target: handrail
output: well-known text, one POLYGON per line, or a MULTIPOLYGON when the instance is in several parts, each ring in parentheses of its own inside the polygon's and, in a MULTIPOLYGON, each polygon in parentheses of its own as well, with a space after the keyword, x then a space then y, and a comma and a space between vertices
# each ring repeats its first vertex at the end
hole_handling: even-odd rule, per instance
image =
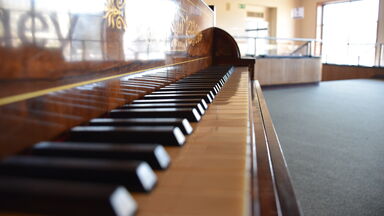
MULTIPOLYGON (((246 52, 243 55, 255 57, 258 56, 295 56, 299 55, 305 57, 309 57, 316 56, 318 57, 322 55, 320 48, 322 44, 322 40, 311 38, 297 38, 275 37, 242 36, 233 36, 235 39, 240 40, 242 39, 253 40, 253 42, 247 41, 247 45, 242 41, 238 41, 239 44, 244 43, 241 50, 246 52), (271 41, 275 40, 277 42, 263 42, 259 43, 258 40, 267 40, 271 41), (280 41, 289 41, 293 43, 279 42, 280 41), (296 43, 298 42, 305 42, 303 43, 296 43), (298 53, 302 50, 302 53, 298 53), (306 50, 303 49, 306 47, 306 50)), ((368 43, 357 43, 349 42, 345 45, 352 46, 368 46, 375 47, 375 56, 374 63, 370 66, 384 67, 384 42, 368 43)), ((357 56, 357 65, 360 65, 360 56, 357 56)), ((323 62, 327 63, 327 57, 326 55, 323 62)))
POLYGON ((310 53, 310 51, 308 51, 308 50, 310 46, 310 41, 307 41, 307 42, 300 46, 290 53, 290 55, 293 55, 298 52, 305 47, 306 47, 307 51, 305 52, 310 53))
POLYGON ((248 36, 234 36, 234 38, 243 39, 258 39, 275 40, 281 40, 298 41, 309 41, 320 42, 322 41, 318 39, 308 38, 292 38, 276 37, 262 37, 252 36, 254 37, 248 36))
MULTIPOLYGON (((248 41, 246 46, 243 46, 244 52, 246 48, 248 53, 243 53, 243 55, 252 56, 254 57, 258 55, 270 55, 269 53, 279 52, 283 51, 283 53, 279 53, 276 55, 289 56, 296 56, 298 51, 304 47, 308 48, 300 55, 305 56, 320 56, 316 51, 315 45, 322 41, 321 40, 310 38, 296 38, 274 37, 270 37, 248 36, 234 36, 235 39, 240 40, 253 40, 253 43, 248 41), (260 49, 260 44, 256 41, 261 41, 259 40, 277 41, 273 43, 266 42, 262 42, 264 49, 260 49), (285 42, 282 43, 278 41, 284 41, 293 42, 288 44, 285 42), (277 47, 276 50, 271 49, 271 47, 277 47), (266 49, 267 45, 273 45, 266 49), (283 49, 279 49, 281 45, 283 49), (249 49, 253 47, 253 51, 249 49), (299 46, 297 47, 291 47, 293 46, 299 46), (304 44, 301 43, 304 42, 304 44)), ((238 43, 242 43, 239 40, 238 43)))
POLYGON ((384 43, 378 43, 379 50, 378 51, 378 65, 379 67, 384 66, 384 43))

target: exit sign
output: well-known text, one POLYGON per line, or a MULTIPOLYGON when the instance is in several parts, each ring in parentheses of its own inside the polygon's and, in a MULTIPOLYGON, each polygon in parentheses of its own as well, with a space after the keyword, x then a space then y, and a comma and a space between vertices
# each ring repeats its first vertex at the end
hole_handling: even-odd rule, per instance
POLYGON ((246 5, 244 4, 239 4, 239 8, 241 9, 245 9, 246 7, 246 5))

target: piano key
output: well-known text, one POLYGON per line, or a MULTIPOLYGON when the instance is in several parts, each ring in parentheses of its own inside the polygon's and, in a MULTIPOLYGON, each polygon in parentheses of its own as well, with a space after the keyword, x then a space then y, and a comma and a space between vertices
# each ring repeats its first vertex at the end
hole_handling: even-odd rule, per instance
POLYGON ((208 103, 212 103, 213 101, 209 94, 163 94, 165 95, 159 94, 160 95, 154 94, 144 95, 144 99, 188 99, 199 98, 203 99, 208 103))
POLYGON ((177 87, 168 86, 164 87, 160 89, 156 90, 157 91, 185 91, 198 90, 202 90, 211 91, 216 95, 218 93, 215 88, 211 87, 213 88, 205 87, 180 87, 182 86, 178 87, 177 87))
POLYGON ((166 169, 170 163, 170 158, 163 146, 156 144, 147 144, 143 145, 141 144, 119 145, 111 143, 92 143, 70 142, 41 142, 32 147, 27 153, 40 156, 57 157, 93 158, 96 159, 125 160, 132 160, 145 161, 154 169, 166 169))
POLYGON ((193 74, 187 77, 188 78, 194 78, 211 79, 227 79, 229 75, 225 74, 226 75, 222 74, 206 74, 200 73, 196 73, 194 74, 193 74))
POLYGON ((184 82, 189 83, 187 82, 196 83, 206 83, 211 84, 209 83, 214 84, 218 83, 223 80, 220 78, 207 78, 191 77, 186 77, 188 78, 181 79, 176 82, 177 83, 184 82))
POLYGON ((179 127, 182 132, 186 135, 188 135, 192 133, 193 129, 188 120, 184 118, 96 118, 89 121, 89 125, 92 126, 172 126, 179 127))
POLYGON ((167 86, 168 87, 203 87, 201 88, 207 87, 216 89, 217 92, 219 92, 222 87, 218 84, 214 85, 210 84, 209 85, 205 84, 193 83, 174 83, 167 86))
POLYGON ((154 118, 158 117, 171 118, 184 118, 188 119, 188 121, 192 122, 196 122, 200 121, 201 117, 197 110, 193 108, 156 108, 152 109, 130 109, 122 110, 116 109, 111 111, 109 114, 111 117, 120 118, 154 118))
POLYGON ((133 104, 153 103, 200 103, 202 107, 206 110, 208 107, 207 103, 202 99, 138 99, 131 102, 133 104))
POLYGON ((79 182, 87 182, 102 183, 125 186, 128 190, 138 192, 148 192, 152 190, 157 181, 157 177, 148 164, 142 161, 121 161, 107 160, 85 159, 63 158, 59 158, 32 156, 14 156, 5 159, 0 162, 0 175, 25 177, 49 179, 57 179, 74 181, 79 182))
POLYGON ((11 213, 15 213, 11 215, 20 215, 20 213, 64 216, 70 215, 79 216, 90 215, 121 216, 133 216, 137 210, 137 204, 128 191, 122 186, 105 185, 73 182, 52 180, 36 179, 17 177, 0 177, 0 212, 11 213))
POLYGON ((204 115, 205 111, 201 105, 200 103, 147 103, 143 104, 127 104, 120 107, 116 109, 147 109, 168 108, 194 108, 199 111, 200 115, 204 115))
POLYGON ((220 85, 222 87, 223 85, 224 84, 217 80, 212 80, 196 79, 182 79, 175 82, 178 84, 203 84, 216 85, 220 85))
POLYGON ((213 100, 215 97, 215 96, 212 91, 201 90, 197 90, 181 91, 176 90, 174 91, 155 91, 150 94, 209 94, 213 100))
POLYGON ((221 85, 217 83, 202 83, 194 82, 189 83, 187 82, 183 83, 179 82, 177 82, 167 85, 167 87, 170 86, 190 86, 207 87, 214 87, 221 88, 221 85))
POLYGON ((71 129, 70 134, 70 141, 93 142, 111 142, 132 144, 141 143, 157 143, 168 146, 182 146, 185 142, 185 137, 181 131, 178 127, 168 126, 130 126, 124 127, 120 126, 116 127, 108 126, 78 126, 71 129))

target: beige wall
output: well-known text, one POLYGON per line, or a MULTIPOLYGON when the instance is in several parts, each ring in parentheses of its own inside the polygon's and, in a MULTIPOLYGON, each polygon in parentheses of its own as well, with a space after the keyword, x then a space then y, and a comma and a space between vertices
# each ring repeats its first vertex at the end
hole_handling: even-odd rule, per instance
POLYGON ((293 37, 295 33, 295 20, 291 18, 291 9, 295 7, 297 0, 228 0, 206 0, 205 2, 211 5, 215 5, 216 9, 216 23, 217 27, 222 28, 230 33, 234 35, 240 36, 240 35, 244 36, 245 23, 246 15, 247 10, 252 11, 257 10, 256 7, 263 8, 268 8, 268 13, 266 13, 270 20, 274 21, 274 17, 276 17, 275 24, 276 22, 276 26, 270 26, 270 32, 271 36, 284 37, 293 37), (246 4, 246 8, 244 9, 239 8, 239 4, 246 4), (228 11, 228 4, 230 5, 228 11), (275 16, 272 15, 276 12, 275 16), (275 8, 276 10, 271 9, 275 8))

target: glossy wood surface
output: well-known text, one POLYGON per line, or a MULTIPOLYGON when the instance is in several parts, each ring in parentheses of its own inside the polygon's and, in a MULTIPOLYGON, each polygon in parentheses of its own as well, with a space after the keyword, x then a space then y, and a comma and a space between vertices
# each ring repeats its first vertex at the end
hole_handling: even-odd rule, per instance
POLYGON ((252 135, 251 150, 252 159, 251 163, 252 175, 251 181, 252 191, 252 209, 253 215, 273 216, 278 215, 278 210, 276 192, 276 187, 274 183, 273 169, 270 156, 270 150, 268 146, 268 138, 267 140, 264 124, 264 120, 262 114, 262 109, 260 105, 260 100, 257 91, 251 83, 250 86, 251 91, 250 96, 251 96, 250 105, 250 117, 252 125, 251 131, 252 135))
POLYGON ((248 96, 249 90, 248 85, 249 81, 248 70, 244 68, 237 68, 218 95, 198 124, 194 124, 195 129, 192 135, 188 137, 186 145, 182 148, 174 148, 170 147, 166 149, 172 157, 172 166, 165 172, 157 172, 159 179, 159 186, 150 194, 132 194, 139 205, 144 207, 139 210, 138 215, 228 215, 249 215, 249 199, 250 195, 249 178, 248 138, 249 134, 249 100, 248 96))
POLYGON ((213 35, 214 37, 212 54, 213 56, 213 64, 220 65, 229 65, 227 64, 238 66, 247 66, 250 74, 250 79, 253 80, 254 78, 254 69, 255 59, 251 58, 241 58, 240 50, 235 40, 230 34, 223 30, 219 28, 214 28, 213 35))
MULTIPOLYGON (((260 114, 263 120, 263 124, 265 136, 267 140, 267 144, 269 151, 270 168, 272 171, 273 179, 275 190, 276 201, 279 214, 286 216, 297 216, 302 215, 300 207, 295 194, 288 169, 281 147, 278 137, 276 133, 270 113, 267 106, 267 103, 263 95, 259 81, 253 82, 254 95, 257 95, 258 101, 258 105, 255 105, 260 107, 260 114)), ((266 206, 261 206, 266 213, 265 215, 276 215, 270 205, 268 205, 272 203, 269 200, 266 206)), ((267 190, 265 196, 271 196, 271 192, 267 190)), ((270 185, 270 180, 263 179, 270 185)), ((269 174, 263 171, 262 175, 267 175, 269 174)), ((261 211, 262 215, 264 215, 262 210, 261 211)), ((262 189, 259 187, 260 191, 262 189)))
POLYGON ((202 1, 198 0, 147 0, 143 1, 133 0, 85 0, 81 1, 41 0, 2 0, 0 7, 1 12, 0 21, 1 29, 0 36, 1 40, 0 53, 2 61, 0 68, 0 76, 3 80, 28 79, 56 80, 61 78, 99 73, 108 73, 112 68, 115 73, 137 70, 143 63, 157 66, 175 63, 186 60, 209 56, 210 52, 210 45, 205 42, 210 40, 210 35, 202 35, 202 31, 213 26, 213 13, 202 1), (199 45, 198 53, 194 47, 199 45), (200 46, 203 42, 206 46, 200 46))
POLYGON ((353 79, 375 78, 383 78, 384 76, 384 67, 371 67, 357 66, 341 65, 323 64, 322 71, 322 81, 338 80, 353 79))
POLYGON ((257 58, 255 65, 255 72, 254 79, 259 81, 262 86, 267 85, 295 84, 303 83, 307 83, 320 82, 321 78, 321 70, 322 66, 321 62, 321 58, 270 58, 267 57, 263 58, 257 58))
POLYGON ((41 140, 52 140, 68 129, 91 118, 99 116, 111 109, 140 97, 160 87, 211 65, 213 13, 201 0, 145 0, 104 0, 70 1, 53 0, 49 1, 39 0, 2 0, 0 4, 0 62, 0 131, 0 157, 15 153, 41 140), (155 74, 153 80, 139 80, 150 74, 155 74), (144 83, 153 81, 160 85, 151 85, 144 83))

